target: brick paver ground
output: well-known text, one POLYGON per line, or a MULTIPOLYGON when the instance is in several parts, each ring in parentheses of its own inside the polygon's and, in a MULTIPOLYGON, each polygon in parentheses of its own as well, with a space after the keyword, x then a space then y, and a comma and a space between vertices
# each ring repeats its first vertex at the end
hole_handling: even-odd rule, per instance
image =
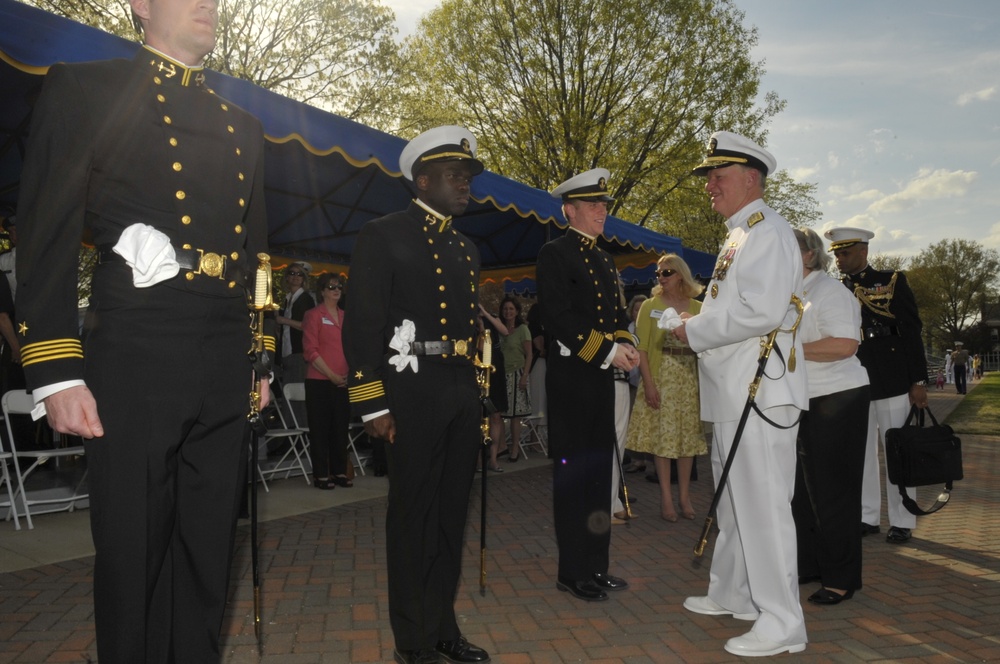
MULTIPOLYGON (((688 613, 681 606, 684 597, 706 591, 712 544, 700 560, 691 553, 712 494, 707 459, 699 460, 702 479, 693 486, 697 520, 668 523, 657 518, 658 487, 635 474, 627 477, 639 519, 613 529, 611 573, 628 578, 632 587, 603 603, 587 604, 555 590, 556 548, 552 525, 550 475, 547 466, 490 476, 486 593, 479 593, 479 483, 471 500, 466 561, 457 606, 464 634, 493 653, 493 661, 504 664, 582 662, 724 662, 736 660, 722 649, 725 639, 743 633, 750 623, 688 613)), ((851 600, 826 609, 804 601, 816 585, 801 588, 810 642, 804 654, 779 656, 786 662, 1000 662, 1000 488, 995 479, 1000 468, 1000 437, 964 437, 965 480, 957 484, 951 504, 935 515, 920 518, 914 539, 906 545, 889 545, 881 535, 865 538, 864 588, 851 600)), ((392 637, 388 622, 383 524, 386 499, 378 498, 261 524, 262 546, 264 647, 259 653, 253 634, 247 527, 240 528, 231 605, 224 628, 225 663, 305 664, 391 661, 392 637)), ((91 605, 91 557, 0 575, 0 662, 96 662, 91 605)), ((941 419, 955 404, 957 396, 932 394, 934 411, 941 419)), ((926 504, 937 491, 920 494, 926 504)))

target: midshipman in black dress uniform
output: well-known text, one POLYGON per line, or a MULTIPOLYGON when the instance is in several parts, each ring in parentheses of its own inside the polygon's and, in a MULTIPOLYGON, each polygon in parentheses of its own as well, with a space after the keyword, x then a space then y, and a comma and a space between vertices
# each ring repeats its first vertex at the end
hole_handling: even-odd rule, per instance
POLYGON ((611 257, 595 243, 603 228, 608 206, 607 169, 593 169, 563 182, 551 194, 562 199, 564 213, 571 227, 564 236, 543 245, 536 264, 543 325, 552 338, 547 357, 546 391, 548 396, 550 452, 554 459, 553 472, 554 521, 559 552, 557 588, 586 601, 607 600, 607 591, 627 588, 628 582, 608 574, 609 556, 612 467, 616 450, 614 366, 627 372, 638 364, 639 357, 623 303, 617 270, 611 257))
POLYGON ((207 88, 201 61, 215 45, 216 3, 191 0, 132 0, 132 8, 145 33, 146 46, 132 59, 52 66, 35 109, 20 189, 19 212, 21 239, 17 258, 19 334, 23 343, 23 364, 40 414, 44 409, 55 430, 85 438, 95 550, 94 595, 98 654, 101 664, 148 662, 217 662, 241 480, 251 379, 249 315, 243 278, 267 245, 262 166, 263 136, 259 122, 207 88), (81 238, 94 244, 99 252, 82 342, 78 324, 77 267, 81 238))
POLYGON ((453 606, 460 577, 464 532, 476 459, 480 449, 480 401, 473 362, 476 346, 480 257, 474 244, 451 226, 452 216, 463 214, 469 202, 471 181, 484 167, 474 156, 476 139, 464 128, 448 126, 431 129, 409 142, 399 158, 403 176, 413 182, 418 196, 406 210, 368 222, 359 233, 350 269, 351 289, 344 331, 345 353, 350 367, 349 396, 354 413, 362 417, 368 435, 387 440, 389 492, 386 520, 390 620, 395 639, 395 659, 402 664, 436 662, 442 657, 451 662, 487 662, 490 656, 461 636, 453 606))

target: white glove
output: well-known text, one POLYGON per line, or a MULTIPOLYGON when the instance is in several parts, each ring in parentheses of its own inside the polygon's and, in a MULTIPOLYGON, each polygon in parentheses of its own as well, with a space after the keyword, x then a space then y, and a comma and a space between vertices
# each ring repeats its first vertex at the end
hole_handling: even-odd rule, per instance
POLYGON ((664 310, 657 323, 657 327, 664 330, 671 331, 682 324, 683 322, 678 313, 671 307, 664 310))
POLYGON ((133 284, 139 288, 145 288, 174 277, 179 273, 180 267, 176 259, 176 254, 168 236, 151 226, 145 224, 135 223, 123 231, 119 240, 113 248, 114 252, 122 256, 133 273, 133 284))

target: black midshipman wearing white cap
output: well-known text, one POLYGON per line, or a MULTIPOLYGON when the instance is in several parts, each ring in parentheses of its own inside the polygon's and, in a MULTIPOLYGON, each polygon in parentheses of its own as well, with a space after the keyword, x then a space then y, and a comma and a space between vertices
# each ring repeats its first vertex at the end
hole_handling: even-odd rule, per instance
POLYGON ((607 600, 607 592, 626 588, 628 582, 608 574, 612 473, 617 440, 614 418, 615 389, 612 365, 626 371, 639 362, 620 290, 618 271, 609 254, 595 245, 607 216, 609 171, 595 168, 566 180, 552 191, 553 197, 560 198, 570 227, 565 235, 544 245, 537 256, 537 274, 543 325, 550 338, 546 379, 550 452, 556 460, 553 466, 553 494, 555 530, 559 553, 556 587, 586 601, 607 600))
MULTIPOLYGON (((880 532, 881 490, 878 451, 880 439, 884 450, 884 431, 902 426, 913 402, 921 408, 927 404, 927 365, 921 337, 922 326, 915 298, 903 272, 876 270, 868 264, 869 243, 874 237, 872 230, 850 227, 837 227, 825 232, 846 287, 854 293, 860 304, 862 320, 862 338, 857 355, 868 372, 872 402, 869 418, 862 497, 861 529, 865 535, 880 532)), ((887 542, 900 543, 908 541, 917 518, 904 507, 897 487, 889 483, 886 470, 886 490, 889 524, 887 542)), ((912 498, 915 494, 912 489, 906 489, 912 498)))
POLYGON ((411 140, 400 155, 400 169, 416 190, 416 197, 406 210, 367 222, 358 234, 350 270, 352 291, 345 316, 344 345, 349 368, 348 387, 353 413, 363 419, 368 434, 386 440, 390 489, 386 518, 389 615, 395 641, 397 662, 434 661, 435 652, 457 662, 488 662, 489 654, 464 640, 453 609, 460 577, 464 532, 476 459, 480 446, 480 404, 474 364, 480 259, 476 245, 452 227, 452 216, 463 214, 469 202, 471 181, 484 167, 475 157, 476 140, 464 127, 437 127, 411 140))
MULTIPOLYGON (((702 418, 713 424, 712 465, 717 479, 734 440, 736 430, 758 362, 762 338, 776 328, 789 330, 797 315, 790 298, 802 295, 802 262, 798 244, 787 221, 763 201, 764 179, 776 169, 775 157, 750 139, 730 132, 716 132, 711 138, 705 158, 692 172, 706 177, 706 187, 714 209, 725 217, 728 230, 701 311, 673 332, 698 353, 702 418)), ((790 507, 795 481, 797 419, 809 403, 801 342, 788 332, 778 333, 776 343, 755 401, 770 420, 791 428, 780 429, 766 422, 756 411, 749 415, 718 511, 719 535, 715 547, 707 596, 687 598, 683 606, 693 612, 714 615, 731 614, 754 623, 751 632, 728 640, 724 649, 736 655, 761 656, 804 650, 807 638, 797 583, 796 531, 790 507), (793 355, 799 359, 794 371, 789 360, 793 355)))

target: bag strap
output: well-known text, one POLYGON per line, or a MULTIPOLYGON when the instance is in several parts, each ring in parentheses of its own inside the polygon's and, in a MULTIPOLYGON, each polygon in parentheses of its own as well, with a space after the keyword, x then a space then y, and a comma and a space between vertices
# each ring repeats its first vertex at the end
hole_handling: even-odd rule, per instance
POLYGON ((916 501, 907 494, 905 488, 901 486, 897 486, 902 498, 902 502, 905 508, 911 513, 918 516, 929 515, 939 510, 948 503, 953 485, 953 481, 948 481, 942 491, 938 496, 934 504, 927 510, 923 510, 917 505, 916 501))
MULTIPOLYGON (((911 513, 918 516, 931 514, 939 510, 948 503, 953 485, 953 481, 948 481, 932 506, 927 511, 923 510, 917 505, 916 501, 907 494, 905 487, 896 485, 901 495, 903 506, 911 513)), ((909 426, 915 416, 917 421, 914 426, 923 427, 925 423, 924 414, 929 415, 934 427, 940 426, 928 405, 921 409, 913 404, 905 422, 903 426, 909 426)))

